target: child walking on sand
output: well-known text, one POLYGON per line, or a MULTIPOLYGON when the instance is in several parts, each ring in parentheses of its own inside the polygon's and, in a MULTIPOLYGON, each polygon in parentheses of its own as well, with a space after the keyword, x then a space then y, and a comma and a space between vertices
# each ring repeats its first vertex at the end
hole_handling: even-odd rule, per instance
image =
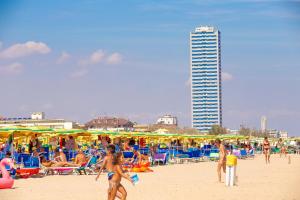
POLYGON ((126 200, 127 194, 127 193, 124 187, 121 183, 121 181, 122 177, 130 181, 131 182, 133 182, 129 175, 130 174, 124 174, 123 170, 121 166, 122 162, 122 153, 120 152, 113 154, 113 162, 112 160, 114 176, 109 180, 109 191, 110 195, 109 200, 114 200, 117 195, 117 193, 119 193, 118 198, 120 198, 122 200, 126 200))

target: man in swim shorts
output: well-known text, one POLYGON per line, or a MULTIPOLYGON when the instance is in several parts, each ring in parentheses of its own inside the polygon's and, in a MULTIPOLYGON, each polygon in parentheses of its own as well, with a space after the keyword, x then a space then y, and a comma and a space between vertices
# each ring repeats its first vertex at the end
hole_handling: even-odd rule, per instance
POLYGON ((216 139, 215 142, 215 144, 219 150, 219 159, 217 167, 218 179, 219 182, 221 182, 221 170, 223 167, 223 172, 226 173, 226 157, 227 153, 224 145, 222 144, 220 139, 216 139))

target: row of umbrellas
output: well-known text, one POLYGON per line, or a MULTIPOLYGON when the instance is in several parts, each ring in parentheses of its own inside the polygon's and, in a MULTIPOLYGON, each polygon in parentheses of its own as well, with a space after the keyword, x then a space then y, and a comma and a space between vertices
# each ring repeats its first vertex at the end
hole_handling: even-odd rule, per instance
POLYGON ((65 129, 55 129, 43 127, 5 127, 0 129, 0 138, 7 138, 12 132, 15 137, 19 137, 26 136, 24 137, 32 136, 36 134, 39 136, 71 136, 71 135, 75 137, 80 136, 95 136, 99 135, 115 137, 136 137, 159 138, 168 138, 189 139, 201 139, 206 140, 219 138, 222 139, 247 139, 247 137, 239 135, 228 135, 230 134, 216 136, 212 135, 202 135, 180 134, 166 133, 144 132, 123 132, 101 131, 94 130, 74 129, 67 130, 65 129))

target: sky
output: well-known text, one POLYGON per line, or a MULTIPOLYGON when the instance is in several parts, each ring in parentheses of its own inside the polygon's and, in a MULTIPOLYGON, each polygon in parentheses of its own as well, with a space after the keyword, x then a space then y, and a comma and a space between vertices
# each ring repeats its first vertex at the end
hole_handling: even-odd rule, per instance
POLYGON ((154 123, 158 117, 164 114, 171 114, 177 116, 181 127, 191 127, 189 68, 189 33, 198 26, 208 25, 217 27, 221 32, 223 85, 223 125, 228 128, 237 129, 242 125, 252 128, 260 128, 260 117, 264 115, 268 118, 268 128, 288 131, 290 135, 300 135, 299 121, 300 117, 300 0, 228 0, 224 1, 214 0, 133 0, 121 1, 99 0, 0 0, 0 115, 6 117, 29 116, 31 112, 45 111, 47 118, 62 118, 83 123, 98 116, 116 116, 128 118, 139 123, 154 123))

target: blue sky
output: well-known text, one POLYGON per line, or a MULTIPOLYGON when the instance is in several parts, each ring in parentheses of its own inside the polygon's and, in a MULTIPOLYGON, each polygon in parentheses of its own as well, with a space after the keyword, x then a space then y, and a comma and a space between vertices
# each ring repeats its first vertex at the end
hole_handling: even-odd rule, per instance
POLYGON ((152 123, 162 114, 168 113, 178 116, 181 126, 190 126, 189 67, 188 46, 189 32, 199 25, 210 25, 218 27, 222 35, 222 69, 224 74, 223 91, 223 113, 224 125, 229 128, 238 128, 242 124, 252 128, 259 128, 260 116, 267 115, 269 128, 288 130, 291 135, 300 135, 299 121, 300 117, 300 66, 299 62, 300 50, 300 1, 260 0, 233 0, 221 1, 217 0, 155 1, 129 1, 87 0, 83 1, 59 0, 44 1, 36 0, 0 0, 0 75, 1 95, 0 114, 7 117, 20 116, 27 116, 34 111, 45 111, 49 118, 63 118, 85 122, 94 117, 104 115, 124 116, 140 123, 152 123))

